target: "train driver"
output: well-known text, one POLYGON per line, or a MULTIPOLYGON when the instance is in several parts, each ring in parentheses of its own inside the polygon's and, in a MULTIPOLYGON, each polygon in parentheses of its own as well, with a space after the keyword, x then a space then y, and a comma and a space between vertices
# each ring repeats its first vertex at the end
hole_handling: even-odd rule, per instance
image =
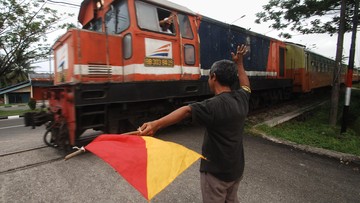
POLYGON ((168 33, 172 33, 171 28, 171 24, 172 24, 175 17, 175 14, 171 14, 169 17, 165 18, 162 21, 161 19, 159 23, 161 30, 161 32, 168 33))

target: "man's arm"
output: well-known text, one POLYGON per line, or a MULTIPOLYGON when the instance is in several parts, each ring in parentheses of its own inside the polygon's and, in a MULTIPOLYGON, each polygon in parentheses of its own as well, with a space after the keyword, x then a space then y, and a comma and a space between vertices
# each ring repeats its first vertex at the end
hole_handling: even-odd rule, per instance
POLYGON ((179 108, 167 115, 161 118, 160 119, 145 123, 138 129, 140 131, 140 135, 142 136, 146 135, 151 136, 155 134, 157 130, 174 124, 179 122, 184 119, 191 116, 191 108, 188 106, 184 106, 179 108))
POLYGON ((175 16, 176 15, 172 14, 170 16, 164 19, 159 21, 160 26, 165 26, 163 25, 167 23, 168 24, 172 24, 173 21, 175 16))
POLYGON ((243 63, 243 57, 247 52, 246 46, 244 45, 242 45, 237 47, 237 51, 236 54, 232 53, 231 53, 233 61, 237 64, 238 72, 238 77, 240 85, 240 87, 248 87, 250 92, 250 83, 247 75, 244 68, 243 63))

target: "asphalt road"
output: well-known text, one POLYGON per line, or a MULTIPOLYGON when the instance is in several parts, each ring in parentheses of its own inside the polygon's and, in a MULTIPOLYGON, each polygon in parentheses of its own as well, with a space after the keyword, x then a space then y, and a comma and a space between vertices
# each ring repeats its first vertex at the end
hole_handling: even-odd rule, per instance
MULTIPOLYGON (((22 119, 0 120, 0 202, 134 202, 148 202, 108 165, 91 153, 87 153, 66 161, 62 161, 63 154, 52 148, 45 148, 13 155, 3 156, 4 154, 43 145, 42 140, 43 128, 32 129, 27 127, 22 127, 22 119), (37 165, 32 163, 43 163, 37 165)), ((360 178, 359 167, 340 164, 338 161, 309 154, 276 144, 260 138, 247 135, 244 138, 246 164, 244 178, 238 191, 241 202, 287 202, 360 202, 360 178)), ((199 177, 199 160, 154 198, 151 202, 167 203, 180 202, 201 202, 201 197, 199 177)), ((200 152, 203 134, 203 128, 196 126, 177 125, 160 132, 157 137, 166 140, 176 142, 194 150, 200 152)))

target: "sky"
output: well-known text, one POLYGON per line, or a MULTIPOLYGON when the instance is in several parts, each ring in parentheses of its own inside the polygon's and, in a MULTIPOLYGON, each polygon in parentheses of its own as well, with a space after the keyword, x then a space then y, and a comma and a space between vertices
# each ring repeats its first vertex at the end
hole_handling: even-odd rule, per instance
MULTIPOLYGON (((278 35, 281 32, 269 28, 269 24, 256 24, 255 21, 256 17, 255 14, 263 10, 262 6, 268 3, 270 0, 259 0, 248 2, 236 0, 223 0, 219 1, 211 0, 168 0, 170 1, 186 7, 194 12, 217 20, 223 22, 236 25, 251 30, 251 31, 284 41, 288 41, 304 45, 312 51, 330 58, 334 59, 336 53, 337 35, 330 36, 327 34, 320 34, 304 35, 294 34, 291 39, 287 39, 279 38, 278 35)), ((77 24, 77 16, 79 11, 79 7, 61 4, 48 4, 49 7, 64 12, 75 13, 74 17, 68 18, 64 21, 77 24)), ((351 33, 346 33, 344 41, 344 46, 343 55, 348 57, 350 48, 351 33)), ((355 53, 355 66, 360 67, 360 36, 357 35, 356 49, 359 53, 355 53)), ((49 72, 49 61, 46 62, 33 64, 40 67, 34 70, 36 71, 41 72, 49 72)), ((65 30, 52 33, 49 37, 49 42, 53 43, 57 37, 65 33, 65 30)), ((53 0, 56 1, 67 2, 71 4, 80 5, 83 0, 53 0)))

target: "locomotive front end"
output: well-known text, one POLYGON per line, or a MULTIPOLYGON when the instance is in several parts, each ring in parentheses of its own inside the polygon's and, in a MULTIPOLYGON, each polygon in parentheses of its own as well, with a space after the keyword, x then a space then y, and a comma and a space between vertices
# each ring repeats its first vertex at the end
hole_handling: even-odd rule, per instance
POLYGON ((78 20, 83 25, 83 29, 71 29, 56 41, 53 47, 55 64, 54 85, 47 95, 49 103, 48 112, 41 115, 42 120, 35 125, 46 124, 47 128, 44 138, 46 144, 53 146, 67 147, 77 145, 81 135, 88 130, 98 130, 104 133, 115 133, 120 134, 131 130, 150 117, 156 117, 177 107, 186 104, 202 99, 210 95, 206 80, 201 80, 199 38, 197 34, 198 17, 191 11, 181 6, 165 1, 119 0, 115 1, 107 0, 103 1, 87 0, 81 4, 78 20), (171 32, 163 32, 158 21, 170 15, 176 16, 171 26, 171 32))

